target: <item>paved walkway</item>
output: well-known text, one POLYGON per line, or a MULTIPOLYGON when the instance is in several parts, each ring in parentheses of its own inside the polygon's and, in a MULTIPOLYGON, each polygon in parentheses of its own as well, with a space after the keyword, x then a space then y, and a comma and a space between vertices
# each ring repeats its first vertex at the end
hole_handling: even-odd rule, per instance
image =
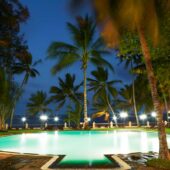
MULTIPOLYGON (((0 170, 41 170, 39 169, 53 157, 50 156, 41 156, 35 155, 17 154, 13 154, 0 152, 0 170)), ((162 169, 157 169, 140 165, 135 163, 129 162, 128 163, 132 166, 132 170, 160 170, 162 169)), ((68 169, 71 170, 77 170, 75 169, 68 169)), ((95 170, 97 169, 92 169, 95 170)), ((104 169, 99 169, 102 170, 104 169)), ((80 170, 79 168, 78 170, 80 170)))
POLYGON ((26 155, 18 155, 10 154, 0 153, 0 170, 39 170, 41 169, 39 168, 52 158, 49 156, 42 156, 26 155))

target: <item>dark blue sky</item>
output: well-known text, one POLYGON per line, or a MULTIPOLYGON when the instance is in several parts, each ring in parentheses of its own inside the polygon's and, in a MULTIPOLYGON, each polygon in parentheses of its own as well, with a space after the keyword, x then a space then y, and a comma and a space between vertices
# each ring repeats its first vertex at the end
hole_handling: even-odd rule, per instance
MULTIPOLYGON (((47 49, 49 45, 52 41, 61 41, 70 42, 70 37, 68 31, 66 27, 66 22, 75 22, 74 17, 68 9, 68 4, 69 0, 21 0, 22 3, 28 7, 30 13, 30 17, 26 24, 22 25, 22 31, 25 35, 25 40, 26 38, 29 48, 29 49, 33 56, 34 62, 38 59, 42 59, 44 61, 36 67, 40 73, 40 76, 34 79, 30 79, 25 89, 24 94, 17 105, 16 114, 25 114, 26 108, 26 104, 30 95, 38 90, 43 90, 48 93, 51 86, 56 84, 58 76, 64 77, 65 73, 69 72, 76 74, 77 82, 81 82, 83 77, 78 63, 71 67, 64 70, 55 76, 50 75, 50 70, 55 61, 55 60, 50 61, 45 59, 47 54, 47 49)), ((113 54, 108 57, 111 62, 114 66, 116 71, 114 75, 112 73, 110 76, 111 79, 119 79, 124 80, 124 84, 130 81, 130 77, 127 70, 124 70, 122 65, 117 65, 118 61, 113 54)), ((90 72, 94 67, 89 64, 88 73, 88 77, 90 72)), ((91 11, 87 9, 81 12, 85 14, 87 13, 91 13, 91 11)), ((17 78, 18 82, 21 82, 22 76, 17 78)))

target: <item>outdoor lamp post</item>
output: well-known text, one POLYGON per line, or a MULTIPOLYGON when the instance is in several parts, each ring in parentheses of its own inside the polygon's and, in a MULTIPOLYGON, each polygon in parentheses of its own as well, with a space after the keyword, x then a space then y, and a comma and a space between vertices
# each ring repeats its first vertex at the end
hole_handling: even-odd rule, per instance
POLYGON ((40 119, 42 122, 46 122, 48 120, 48 116, 46 115, 42 115, 41 114, 40 119))
POLYGON ((146 119, 147 119, 147 115, 146 114, 142 114, 139 116, 140 120, 144 121, 143 122, 143 124, 146 119))
POLYGON ((156 121, 157 113, 153 111, 151 114, 151 115, 154 119, 155 125, 156 123, 156 121))
MULTIPOLYGON (((59 118, 56 116, 54 117, 54 120, 56 122, 57 125, 57 122, 59 121, 59 118)), ((56 125, 56 126, 58 126, 56 125)), ((56 128, 57 128, 57 127, 56 128)))
POLYGON ((170 113, 170 110, 168 110, 167 113, 167 121, 169 124, 170 115, 169 117, 170 113))
POLYGON ((115 121, 117 121, 117 117, 114 115, 112 119, 115 121))
POLYGON ((21 120, 23 122, 23 126, 24 126, 26 121, 26 117, 22 117, 21 120))
POLYGON ((156 118, 157 115, 156 112, 152 112, 151 115, 153 118, 156 118))
MULTIPOLYGON (((112 120, 114 120, 115 126, 117 126, 117 116, 113 115, 113 116, 112 120)), ((112 125, 113 127, 113 122, 111 121, 112 125)))
POLYGON ((121 112, 120 113, 120 117, 124 120, 124 124, 125 126, 125 121, 128 116, 128 113, 123 111, 121 112))

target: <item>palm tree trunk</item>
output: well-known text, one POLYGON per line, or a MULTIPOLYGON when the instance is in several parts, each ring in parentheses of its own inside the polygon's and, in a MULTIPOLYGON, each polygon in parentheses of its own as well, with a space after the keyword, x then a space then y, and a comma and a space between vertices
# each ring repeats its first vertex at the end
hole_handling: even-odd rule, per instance
POLYGON ((4 130, 5 128, 5 122, 4 115, 1 114, 0 117, 0 130, 4 130))
POLYGON ((158 130, 159 144, 159 157, 162 159, 170 159, 170 154, 169 154, 167 142, 166 137, 165 126, 163 120, 163 115, 161 112, 161 110, 159 98, 157 88, 157 84, 153 69, 152 65, 150 52, 149 49, 145 36, 144 29, 140 27, 139 26, 138 30, 141 46, 143 54, 145 61, 145 62, 147 73, 148 78, 151 90, 152 97, 154 108, 157 113, 158 130))
MULTIPOLYGON (((114 117, 115 115, 111 105, 110 104, 109 100, 107 95, 106 94, 106 99, 109 107, 113 115, 114 117)), ((116 127, 118 127, 117 120, 114 119, 116 127)))
MULTIPOLYGON (((133 106, 134 112, 136 120, 137 126, 141 125, 139 124, 139 120, 137 112, 136 104, 135 91, 135 82, 133 78, 132 87, 132 92, 133 106)), ((133 64, 131 60, 131 70, 133 68, 133 64)))
POLYGON ((29 75, 25 74, 24 78, 20 86, 17 91, 15 96, 14 97, 13 101, 11 114, 10 117, 10 128, 12 128, 13 122, 13 118, 15 110, 16 103, 23 88, 25 84, 28 77, 28 76, 29 75))
POLYGON ((2 130, 2 116, 0 114, 0 130, 2 130))
POLYGON ((166 97, 163 91, 163 96, 165 108, 167 118, 167 122, 169 122, 168 115, 168 106, 166 97))
POLYGON ((135 84, 134 79, 132 85, 132 89, 133 93, 132 91, 133 100, 133 104, 134 112, 136 120, 137 126, 140 126, 139 121, 138 115, 137 112, 136 104, 135 91, 135 84))
POLYGON ((86 87, 87 82, 86 71, 86 69, 83 70, 84 78, 84 86, 83 84, 84 88, 84 128, 86 128, 88 124, 87 108, 87 85, 86 87))

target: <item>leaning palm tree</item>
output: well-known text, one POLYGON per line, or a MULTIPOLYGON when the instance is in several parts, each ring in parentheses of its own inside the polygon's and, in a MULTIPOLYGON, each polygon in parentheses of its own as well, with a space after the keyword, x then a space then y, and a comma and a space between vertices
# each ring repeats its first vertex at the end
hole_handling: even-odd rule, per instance
POLYGON ((41 91, 37 91, 36 93, 32 94, 27 105, 27 113, 31 115, 42 114, 46 113, 47 111, 48 113, 51 112, 51 108, 50 110, 49 105, 50 102, 48 98, 47 99, 47 94, 45 92, 41 91))
POLYGON ((113 69, 110 63, 102 57, 109 53, 101 37, 96 37, 96 26, 93 20, 87 16, 83 18, 78 16, 76 25, 70 24, 72 23, 67 23, 68 28, 70 32, 71 36, 72 43, 71 44, 63 42, 54 42, 49 46, 48 53, 48 58, 54 59, 58 59, 57 63, 56 64, 52 69, 52 73, 54 74, 66 67, 70 66, 76 62, 80 62, 81 64, 81 69, 83 70, 84 84, 84 121, 86 126, 88 122, 87 111, 87 99, 86 78, 86 73, 89 61, 95 65, 105 65, 113 69))
MULTIPOLYGON (((94 78, 95 79, 89 78, 88 77, 89 84, 88 84, 90 88, 89 87, 89 91, 94 91, 94 95, 93 98, 95 102, 98 98, 103 97, 105 101, 106 100, 110 110, 114 117, 114 112, 112 106, 111 106, 109 98, 114 99, 118 94, 117 89, 113 86, 117 83, 121 83, 121 81, 119 80, 113 80, 109 81, 108 78, 108 70, 101 68, 103 67, 98 67, 97 70, 91 72, 91 73, 94 78)), ((115 121, 116 125, 117 125, 116 119, 115 121)))
POLYGON ((41 62, 41 60, 37 60, 37 61, 33 63, 32 59, 32 55, 30 54, 29 54, 19 59, 19 62, 14 64, 13 69, 12 67, 13 74, 23 74, 24 72, 25 76, 24 74, 24 78, 21 83, 21 84, 16 91, 16 93, 13 98, 13 103, 12 110, 10 118, 10 126, 12 129, 13 117, 14 113, 17 100, 19 100, 20 97, 25 85, 26 85, 30 77, 35 78, 38 74, 39 76, 39 72, 34 68, 37 64, 41 62))
POLYGON ((122 87, 120 90, 120 93, 119 93, 121 97, 121 100, 119 102, 118 107, 123 109, 126 110, 130 111, 130 113, 133 107, 133 104, 132 91, 131 85, 125 85, 123 89, 122 87))
MULTIPOLYGON (((94 111, 94 115, 93 113, 92 116, 93 119, 104 116, 104 120, 109 122, 110 117, 111 117, 110 111, 110 107, 114 107, 116 105, 113 105, 110 101, 110 97, 109 100, 109 104, 110 102, 109 106, 108 103, 106 99, 101 97, 102 98, 98 98, 97 101, 96 100, 93 104, 92 110, 94 111)), ((114 118, 115 124, 117 127, 117 122, 114 118)), ((112 113, 115 117, 115 113, 112 112, 112 113)))
MULTIPOLYGON (((139 126, 139 122, 137 113, 135 112, 134 111, 134 95, 135 97, 138 101, 139 102, 135 103, 135 109, 139 111, 140 111, 140 110, 144 104, 143 102, 141 106, 141 96, 145 95, 145 91, 143 94, 139 95, 139 93, 136 92, 138 91, 133 91, 133 88, 136 84, 136 88, 138 84, 137 83, 133 83, 130 85, 125 85, 123 89, 122 87, 120 90, 120 97, 119 101, 117 105, 117 107, 122 109, 127 110, 131 113, 134 113, 135 114, 136 122, 137 126, 139 126), (138 94, 138 96, 136 95, 138 94)), ((143 91, 143 89, 141 89, 140 92, 141 94, 143 91)))
POLYGON ((159 153, 159 157, 163 159, 170 159, 166 137, 165 126, 163 120, 163 116, 161 110, 158 92, 157 87, 157 81, 154 73, 151 59, 151 55, 147 37, 151 40, 153 45, 157 44, 159 36, 159 17, 161 20, 161 10, 168 11, 170 6, 169 1, 149 0, 108 0, 102 1, 104 0, 95 0, 95 7, 98 18, 104 28, 103 31, 103 35, 109 46, 114 46, 119 44, 119 38, 122 34, 122 29, 125 29, 134 33, 137 33, 140 41, 142 52, 145 62, 147 74, 151 90, 152 97, 154 108, 157 113, 158 126, 159 148, 160 148, 159 153))
MULTIPOLYGON (((77 115, 77 117, 80 117, 80 114, 82 110, 82 105, 83 93, 80 92, 80 88, 83 84, 83 82, 79 83, 80 84, 75 85, 75 81, 76 79, 75 75, 71 75, 67 73, 65 76, 65 80, 58 78, 59 82, 59 85, 57 86, 52 86, 50 90, 50 93, 53 95, 50 97, 50 101, 57 103, 57 105, 56 109, 58 110, 63 107, 63 106, 69 102, 70 103, 74 104, 75 108, 71 107, 71 111, 72 117, 76 117, 74 116, 73 115, 73 114, 77 115)), ((77 120, 76 122, 78 122, 77 120)), ((78 123, 77 124, 78 126, 78 123)))

